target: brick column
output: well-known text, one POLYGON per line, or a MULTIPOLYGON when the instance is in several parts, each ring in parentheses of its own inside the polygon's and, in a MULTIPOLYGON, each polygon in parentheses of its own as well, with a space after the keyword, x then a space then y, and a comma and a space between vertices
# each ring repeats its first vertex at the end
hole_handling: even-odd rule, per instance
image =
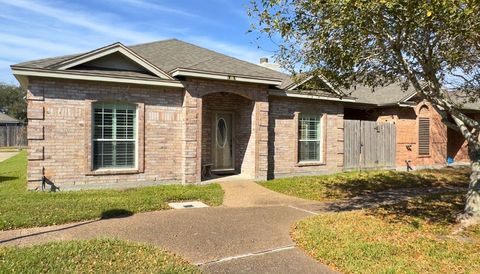
MULTIPOLYGON (((27 190, 40 190, 42 186, 42 182, 44 174, 44 165, 45 153, 44 149, 45 137, 44 139, 45 131, 44 127, 45 111, 44 88, 38 85, 30 84, 27 93, 27 101, 28 105, 27 110, 27 116, 28 122, 27 129, 28 155, 27 190)), ((56 140, 49 140, 53 142, 56 140)))
POLYGON ((268 133, 269 111, 269 107, 268 96, 266 91, 257 93, 255 101, 254 111, 255 131, 255 175, 255 179, 260 180, 266 180, 268 171, 268 133))
POLYGON ((202 99, 195 94, 195 90, 188 86, 187 86, 184 97, 182 114, 183 118, 183 123, 182 156, 182 168, 183 172, 182 179, 182 184, 187 184, 196 183, 201 181, 201 145, 202 99))

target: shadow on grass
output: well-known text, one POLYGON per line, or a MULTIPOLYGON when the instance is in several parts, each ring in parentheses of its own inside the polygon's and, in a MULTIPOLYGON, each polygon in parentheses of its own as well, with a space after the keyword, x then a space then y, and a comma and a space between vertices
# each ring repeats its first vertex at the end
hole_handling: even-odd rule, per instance
POLYGON ((425 170, 414 172, 398 172, 392 171, 370 172, 355 172, 339 174, 327 182, 327 197, 336 198, 340 192, 344 198, 350 198, 358 196, 371 194, 391 189, 408 188, 433 188, 438 189, 456 187, 466 187, 468 183, 469 168, 446 168, 440 173, 435 170, 425 170))
POLYGON ((0 176, 0 183, 7 182, 5 181, 10 181, 18 179, 18 177, 8 176, 0 176))
POLYGON ((125 209, 111 209, 103 212, 102 211, 101 218, 102 220, 106 219, 119 218, 123 218, 128 217, 133 215, 133 212, 125 209))
POLYGON ((102 212, 100 219, 87 221, 70 225, 64 227, 47 230, 35 233, 28 234, 7 239, 0 240, 0 244, 3 244, 9 242, 23 239, 37 236, 45 234, 53 233, 67 230, 75 228, 93 223, 103 220, 115 218, 123 218, 128 217, 133 215, 133 212, 123 209, 111 209, 102 212))
POLYGON ((368 214, 387 221, 395 223, 396 222, 409 223, 413 225, 418 225, 418 221, 423 221, 434 224, 448 225, 456 223, 456 217, 463 209, 465 201, 465 193, 452 193, 448 194, 440 194, 418 197, 399 202, 399 203, 385 205, 375 208, 369 209, 368 214))

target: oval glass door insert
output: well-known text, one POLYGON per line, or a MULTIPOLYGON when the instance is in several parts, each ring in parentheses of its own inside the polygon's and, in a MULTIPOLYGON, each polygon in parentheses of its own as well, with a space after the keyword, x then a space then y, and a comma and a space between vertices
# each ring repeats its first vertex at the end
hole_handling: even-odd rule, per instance
POLYGON ((225 121, 223 118, 219 118, 217 122, 217 144, 220 148, 224 148, 227 138, 227 130, 226 126, 227 126, 225 121))

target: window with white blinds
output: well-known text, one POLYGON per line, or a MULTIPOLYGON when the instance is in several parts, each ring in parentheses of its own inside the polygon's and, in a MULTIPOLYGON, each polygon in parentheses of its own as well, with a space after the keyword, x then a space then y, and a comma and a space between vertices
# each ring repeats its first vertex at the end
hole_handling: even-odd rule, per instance
POLYGON ((298 132, 298 158, 299 162, 318 162, 322 161, 322 115, 301 114, 299 115, 298 132))
POLYGON ((107 103, 95 103, 93 106, 94 117, 93 122, 93 163, 94 169, 107 168, 133 168, 136 164, 135 160, 136 150, 136 106, 127 104, 107 103))
POLYGON ((430 155, 430 119, 428 118, 420 117, 418 127, 419 125, 418 132, 418 149, 419 155, 424 156, 430 155))

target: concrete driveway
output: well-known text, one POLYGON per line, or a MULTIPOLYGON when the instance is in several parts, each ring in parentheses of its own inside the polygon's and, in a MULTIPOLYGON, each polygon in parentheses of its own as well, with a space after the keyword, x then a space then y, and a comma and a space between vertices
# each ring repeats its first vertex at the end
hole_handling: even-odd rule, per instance
POLYGON ((87 239, 101 237, 113 237, 121 239, 154 244, 171 251, 200 266, 203 271, 211 273, 332 273, 333 271, 312 259, 295 246, 289 235, 290 229, 294 222, 313 214, 302 208, 316 203, 287 196, 265 189, 252 182, 243 182, 221 183, 225 190, 225 205, 221 207, 173 210, 143 213, 124 218, 91 221, 50 227, 16 230, 0 232, 0 245, 31 245, 56 240, 87 239))

